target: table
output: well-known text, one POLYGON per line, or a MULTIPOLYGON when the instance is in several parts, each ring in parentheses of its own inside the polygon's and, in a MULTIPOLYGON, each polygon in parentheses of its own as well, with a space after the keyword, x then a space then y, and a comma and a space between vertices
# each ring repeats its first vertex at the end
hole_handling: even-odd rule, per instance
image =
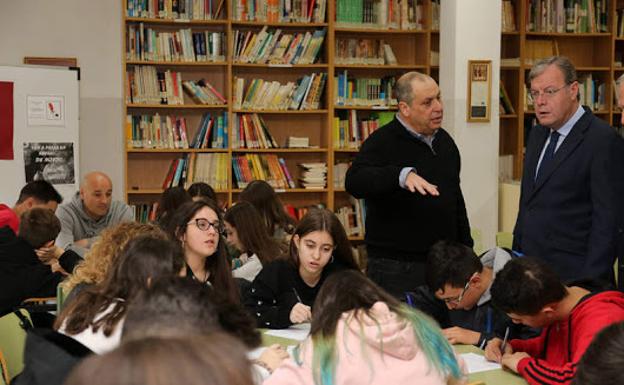
MULTIPOLYGON (((473 373, 468 375, 469 383, 480 381, 484 382, 487 385, 527 385, 526 381, 520 376, 505 370, 493 370, 483 372, 473 373)), ((262 336, 262 346, 268 346, 272 344, 280 344, 284 346, 295 345, 299 342, 298 341, 265 334, 268 329, 260 329, 262 336)), ((459 354, 472 352, 483 355, 483 351, 472 345, 455 345, 454 348, 459 354)))

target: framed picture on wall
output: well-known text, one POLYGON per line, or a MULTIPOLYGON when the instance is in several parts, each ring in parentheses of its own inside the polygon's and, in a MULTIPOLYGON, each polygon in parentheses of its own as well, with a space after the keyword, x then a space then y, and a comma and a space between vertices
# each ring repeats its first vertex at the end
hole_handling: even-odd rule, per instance
POLYGON ((467 116, 467 122, 489 122, 491 113, 491 93, 492 65, 490 60, 469 60, 468 65, 468 79, 467 116))

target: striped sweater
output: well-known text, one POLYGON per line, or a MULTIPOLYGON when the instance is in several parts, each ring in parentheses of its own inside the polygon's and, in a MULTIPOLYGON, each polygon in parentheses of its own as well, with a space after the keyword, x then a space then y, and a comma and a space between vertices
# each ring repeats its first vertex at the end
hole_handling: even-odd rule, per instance
POLYGON ((539 337, 526 340, 510 340, 514 352, 525 352, 532 356, 522 359, 518 364, 518 372, 530 385, 559 384, 569 384, 574 377, 578 363, 594 336, 605 327, 613 323, 624 320, 624 294, 616 291, 608 291, 599 293, 587 295, 576 305, 567 319, 556 322, 544 328, 539 337))

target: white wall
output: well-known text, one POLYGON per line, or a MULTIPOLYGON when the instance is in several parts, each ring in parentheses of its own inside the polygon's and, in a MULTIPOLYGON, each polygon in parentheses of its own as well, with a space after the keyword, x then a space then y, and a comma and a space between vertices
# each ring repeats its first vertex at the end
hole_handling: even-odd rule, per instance
POLYGON ((445 113, 443 127, 449 131, 458 145, 462 158, 462 188, 466 202, 471 227, 479 229, 482 235, 482 247, 489 248, 495 246, 495 235, 498 230, 498 180, 499 114, 498 91, 500 60, 501 0, 443 0, 441 4, 440 66, 440 86, 445 107, 445 113), (492 75, 491 120, 487 123, 466 123, 467 87, 467 60, 492 60, 492 75))
POLYGON ((23 0, 19 1, 2 1, 0 12, 0 65, 21 65, 25 56, 76 57, 81 70, 80 93, 80 169, 82 174, 94 170, 102 170, 112 177, 114 185, 114 196, 118 199, 123 198, 122 95, 122 69, 121 65, 122 45, 122 13, 120 0, 23 0))

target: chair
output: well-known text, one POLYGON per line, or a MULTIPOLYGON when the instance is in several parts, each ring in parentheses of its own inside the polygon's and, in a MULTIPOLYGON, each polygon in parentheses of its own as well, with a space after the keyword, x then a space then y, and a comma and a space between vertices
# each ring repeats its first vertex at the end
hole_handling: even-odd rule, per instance
POLYGON ((0 318, 0 351, 3 352, 9 380, 13 378, 23 370, 23 354, 26 336, 26 331, 31 325, 30 317, 27 311, 23 309, 19 309, 20 314, 24 317, 22 321, 15 313, 10 313, 0 318))
POLYGON ((480 255, 484 251, 483 246, 482 239, 482 235, 480 230, 476 228, 471 228, 471 236, 473 240, 474 244, 473 249, 476 255, 480 255))
POLYGON ((510 249, 511 251, 513 244, 513 234, 508 232, 498 232, 496 235, 496 244, 498 247, 510 249))
POLYGON ((0 351, 0 385, 8 385, 10 380, 9 381, 9 376, 6 361, 3 354, 1 348, 0 351))

